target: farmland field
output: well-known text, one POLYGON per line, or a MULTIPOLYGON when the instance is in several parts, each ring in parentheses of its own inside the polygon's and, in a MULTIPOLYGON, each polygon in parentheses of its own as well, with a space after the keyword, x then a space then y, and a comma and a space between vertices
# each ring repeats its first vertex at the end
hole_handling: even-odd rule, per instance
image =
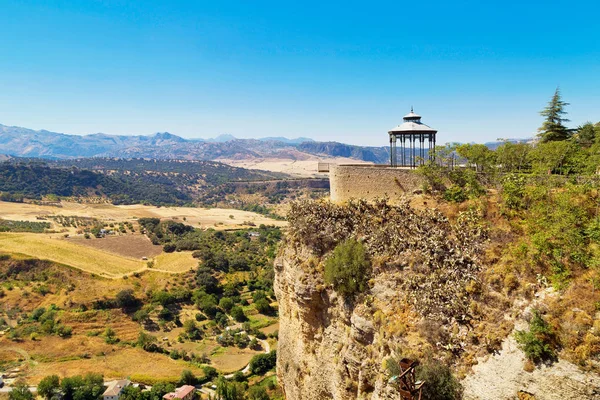
POLYGON ((159 255, 154 259, 155 263, 153 269, 163 272, 164 271, 176 273, 185 272, 198 265, 198 260, 193 258, 191 254, 193 252, 184 251, 180 252, 168 253, 163 253, 159 255))
POLYGON ((214 208, 168 207, 160 207, 140 205, 85 204, 70 202, 61 202, 60 206, 40 205, 25 203, 0 202, 0 218, 12 220, 39 221, 39 217, 46 218, 57 215, 93 218, 106 222, 115 221, 133 221, 138 218, 149 217, 179 220, 179 221, 198 228, 230 229, 246 226, 245 222, 250 222, 257 225, 264 224, 269 225, 284 226, 288 223, 282 221, 278 221, 256 213, 234 209, 214 208))
POLYGON ((95 238, 87 239, 81 237, 70 238, 68 241, 78 245, 88 246, 103 251, 105 251, 126 257, 131 257, 137 259, 144 257, 151 258, 159 255, 162 251, 162 246, 157 245, 153 245, 147 237, 139 234, 130 234, 119 236, 109 236, 99 239, 95 238))
POLYGON ((101 276, 114 278, 126 274, 145 269, 145 262, 129 257, 125 257, 89 247, 84 247, 64 239, 51 238, 44 234, 20 233, 0 233, 0 251, 8 253, 15 253, 48 260, 67 265, 101 276))

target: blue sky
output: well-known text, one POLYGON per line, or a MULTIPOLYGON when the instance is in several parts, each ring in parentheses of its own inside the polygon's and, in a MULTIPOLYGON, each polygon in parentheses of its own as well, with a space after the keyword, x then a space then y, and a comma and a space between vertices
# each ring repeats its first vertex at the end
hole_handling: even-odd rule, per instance
POLYGON ((399 123, 413 104, 425 123, 439 130, 439 141, 487 141, 502 137, 531 137, 541 123, 540 112, 559 84, 567 102, 572 127, 589 120, 600 122, 600 1, 430 1, 426 2, 220 1, 52 1, 0 0, 0 123, 70 133, 148 134, 163 130, 186 137, 211 137, 226 133, 238 137, 301 136, 366 145, 387 145, 387 131, 399 123))

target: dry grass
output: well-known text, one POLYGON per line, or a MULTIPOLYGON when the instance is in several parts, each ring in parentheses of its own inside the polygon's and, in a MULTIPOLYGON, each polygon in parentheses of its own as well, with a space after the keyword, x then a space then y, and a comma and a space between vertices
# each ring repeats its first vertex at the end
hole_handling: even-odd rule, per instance
MULTIPOLYGON (((259 214, 240 210, 216 208, 166 207, 159 207, 139 205, 86 204, 70 202, 62 202, 60 207, 20 203, 0 202, 0 218, 12 220, 38 221, 37 216, 46 217, 53 215, 75 216, 95 218, 104 222, 112 222, 133 221, 138 218, 145 217, 151 217, 169 219, 175 219, 195 227, 222 229, 241 227, 244 221, 252 222, 258 225, 262 224, 282 226, 287 226, 287 222, 274 220, 259 214), (233 215, 233 219, 228 216, 233 215)), ((58 230, 62 230, 63 226, 54 226, 58 230)))
POLYGON ((26 376, 27 381, 33 383, 39 382, 46 375, 57 374, 62 377, 84 374, 90 372, 100 373, 107 379, 131 376, 148 377, 158 380, 178 380, 183 370, 188 369, 198 376, 203 376, 203 371, 189 363, 178 360, 173 360, 164 355, 146 352, 138 348, 116 348, 103 355, 95 355, 88 359, 81 359, 41 363, 32 367, 26 376))
POLYGON ((316 176, 323 177, 328 175, 317 171, 318 162, 342 164, 370 164, 370 163, 350 158, 338 157, 320 157, 299 152, 295 154, 289 154, 290 158, 261 158, 236 160, 228 159, 219 159, 219 161, 232 166, 250 169, 256 169, 277 172, 281 172, 301 177, 312 177, 316 176))
POLYGON ((188 271, 198 265, 198 260, 192 257, 192 252, 186 251, 181 252, 167 253, 162 253, 154 259, 155 263, 153 268, 159 271, 163 271, 175 273, 179 273, 188 271))
POLYGON ((85 239, 82 237, 69 238, 68 240, 74 244, 92 247, 104 251, 114 253, 121 256, 139 259, 143 257, 151 258, 159 255, 162 251, 162 246, 152 244, 146 236, 138 234, 130 234, 119 236, 109 236, 99 239, 95 238, 85 239))
POLYGON ((20 253, 36 258, 45 259, 80 269, 98 275, 112 278, 143 269, 146 265, 142 261, 118 255, 88 247, 84 247, 67 240, 49 237, 43 234, 17 233, 0 233, 0 251, 11 253, 20 253))

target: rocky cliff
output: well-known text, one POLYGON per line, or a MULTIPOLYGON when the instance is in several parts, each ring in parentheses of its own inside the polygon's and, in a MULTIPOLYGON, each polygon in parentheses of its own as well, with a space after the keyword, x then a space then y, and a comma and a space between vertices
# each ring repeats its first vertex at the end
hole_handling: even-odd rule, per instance
POLYGON ((526 397, 528 387, 537 392, 535 399, 594 398, 600 393, 600 382, 594 374, 583 374, 579 380, 569 382, 564 369, 577 372, 579 368, 562 360, 558 365, 563 369, 558 373, 550 367, 537 370, 538 384, 523 369, 527 364, 522 352, 517 349, 511 334, 516 324, 524 325, 528 308, 542 288, 530 283, 520 296, 511 296, 501 288, 490 285, 490 265, 497 260, 497 250, 488 237, 490 230, 481 213, 473 210, 459 213, 450 220, 439 211, 416 209, 405 203, 393 207, 385 203, 352 202, 346 206, 323 202, 296 203, 289 214, 290 231, 275 263, 275 292, 279 303, 280 323, 277 368, 278 378, 288 400, 313 399, 399 399, 398 386, 390 382, 392 361, 405 357, 415 360, 428 360, 450 366, 456 376, 462 379, 468 399, 484 399, 487 388, 493 383, 498 398, 517 398, 519 390, 526 397), (349 237, 362 243, 370 257, 372 266, 366 291, 350 297, 341 295, 324 281, 324 264, 334 248, 349 237), (504 368, 514 369, 506 380, 498 379, 504 372, 484 367, 493 354, 519 360, 518 365, 508 364, 504 368), (538 383, 551 381, 562 385, 562 391, 538 383), (474 376, 472 367, 478 363, 482 366, 474 376), (506 351, 507 339, 513 346, 506 351), (544 381, 540 376, 553 376, 544 381))

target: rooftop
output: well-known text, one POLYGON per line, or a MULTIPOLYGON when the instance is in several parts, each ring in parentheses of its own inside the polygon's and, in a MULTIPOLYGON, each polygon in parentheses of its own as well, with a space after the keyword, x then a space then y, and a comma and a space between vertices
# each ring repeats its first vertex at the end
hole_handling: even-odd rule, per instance
POLYGON ((168 393, 163 396, 163 399, 167 400, 176 399, 182 399, 195 390, 195 387, 190 385, 185 385, 183 386, 178 388, 173 392, 168 393))
POLYGON ((129 386, 131 382, 126 379, 122 379, 124 380, 118 380, 111 382, 106 390, 103 394, 103 396, 115 396, 119 395, 123 388, 129 386))
POLYGON ((421 116, 415 113, 411 107, 411 112, 403 117, 404 122, 392 129, 388 132, 391 136, 393 134, 410 133, 436 133, 438 131, 421 122, 421 116))

